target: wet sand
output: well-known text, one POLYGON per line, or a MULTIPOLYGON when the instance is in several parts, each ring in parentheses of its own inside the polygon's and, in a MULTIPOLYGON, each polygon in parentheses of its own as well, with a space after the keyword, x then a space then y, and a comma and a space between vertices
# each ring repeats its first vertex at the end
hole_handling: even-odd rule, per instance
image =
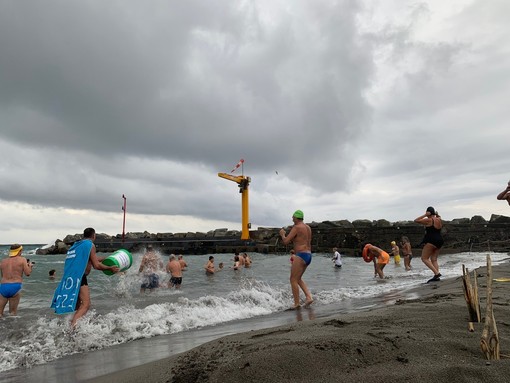
MULTIPOLYGON (((467 382, 510 382, 510 359, 504 357, 498 361, 486 361, 480 346, 486 302, 486 269, 480 267, 477 271, 483 323, 475 323, 475 332, 468 332, 468 312, 460 278, 422 285, 416 289, 420 298, 400 300, 394 305, 365 312, 340 315, 228 336, 207 343, 179 355, 89 380, 89 382, 219 382, 223 383, 252 382, 467 382)), ((493 282, 493 308, 499 333, 501 354, 510 356, 510 282, 493 282)), ((493 267, 493 278, 510 277, 510 263, 493 267)))

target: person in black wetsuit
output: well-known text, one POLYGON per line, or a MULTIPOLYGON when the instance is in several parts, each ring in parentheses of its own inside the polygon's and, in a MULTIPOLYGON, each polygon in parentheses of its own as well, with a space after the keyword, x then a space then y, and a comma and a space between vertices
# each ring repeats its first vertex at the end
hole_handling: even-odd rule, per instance
POLYGON ((426 282, 440 281, 441 275, 439 271, 439 266, 437 261, 440 250, 444 242, 441 233, 442 223, 441 218, 437 212, 433 207, 428 207, 425 213, 414 220, 414 222, 421 224, 425 226, 426 233, 422 241, 424 245, 421 257, 422 261, 434 274, 433 278, 432 278, 426 282))

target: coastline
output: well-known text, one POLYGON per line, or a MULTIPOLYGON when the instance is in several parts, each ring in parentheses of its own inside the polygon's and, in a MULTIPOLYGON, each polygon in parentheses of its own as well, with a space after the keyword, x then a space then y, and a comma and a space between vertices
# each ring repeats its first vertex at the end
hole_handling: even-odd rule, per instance
MULTIPOLYGON (((418 298, 402 299, 393 305, 362 312, 345 314, 231 335, 208 342, 178 355, 87 380, 92 383, 113 382, 270 382, 350 382, 354 381, 373 382, 443 381, 456 382, 506 382, 510 373, 510 359, 504 358, 498 361, 487 361, 479 347, 485 313, 486 293, 486 267, 477 269, 482 318, 482 323, 475 323, 475 332, 468 332, 468 312, 462 288, 462 278, 458 277, 433 284, 425 284, 413 290, 418 298)), ((493 282, 493 309, 499 333, 501 354, 510 355, 510 282, 493 282)), ((493 278, 510 277, 510 262, 493 267, 493 278)))

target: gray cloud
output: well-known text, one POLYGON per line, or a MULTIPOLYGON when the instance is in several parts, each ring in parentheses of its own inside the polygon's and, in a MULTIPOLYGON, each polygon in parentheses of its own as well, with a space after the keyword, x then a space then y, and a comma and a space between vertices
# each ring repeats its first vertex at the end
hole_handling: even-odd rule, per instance
POLYGON ((321 178, 323 165, 332 154, 341 155, 344 142, 355 138, 365 126, 370 110, 362 96, 371 72, 370 52, 363 48, 355 27, 356 10, 346 3, 340 8, 323 3, 315 11, 312 5, 300 4, 294 15, 279 9, 277 27, 265 21, 261 11, 254 5, 223 6, 225 13, 215 7, 193 2, 152 14, 146 11, 139 17, 134 13, 140 10, 132 3, 66 3, 56 9, 41 4, 28 7, 12 2, 2 13, 1 28, 2 38, 2 101, 1 114, 8 123, 3 134, 8 139, 33 146, 92 151, 103 156, 127 155, 157 157, 186 162, 202 162, 219 165, 229 152, 249 157, 255 169, 264 169, 276 163, 295 177, 297 172, 291 170, 297 160, 301 168, 316 171, 298 172, 305 181, 312 182, 321 178), (23 14, 23 24, 11 15, 15 13, 23 14), (303 161, 303 153, 315 153, 303 161))
POLYGON ((130 213, 153 216, 160 220, 176 215, 206 220, 240 221, 240 196, 234 183, 217 178, 217 172, 229 172, 240 158, 245 158, 245 174, 251 176, 251 222, 269 226, 289 223, 289 212, 299 206, 307 209, 307 216, 316 219, 383 217, 399 220, 432 203, 448 207, 454 215, 461 211, 460 200, 474 212, 489 198, 508 168, 507 143, 508 54, 503 42, 508 28, 503 16, 508 4, 474 2, 457 11, 428 1, 401 8, 400 4, 324 0, 312 2, 244 2, 134 2, 3 1, 0 5, 0 145, 3 156, 0 169, 0 200, 13 205, 27 203, 33 207, 85 209, 113 214, 119 211, 122 193, 128 196, 130 213), (477 188, 457 186, 477 179, 477 188))

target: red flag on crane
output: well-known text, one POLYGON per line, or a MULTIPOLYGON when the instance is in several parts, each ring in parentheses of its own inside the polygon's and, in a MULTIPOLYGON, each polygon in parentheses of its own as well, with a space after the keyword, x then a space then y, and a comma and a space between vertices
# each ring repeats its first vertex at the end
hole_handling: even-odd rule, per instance
POLYGON ((240 160, 231 172, 232 173, 233 173, 244 163, 244 159, 240 159, 240 160))

